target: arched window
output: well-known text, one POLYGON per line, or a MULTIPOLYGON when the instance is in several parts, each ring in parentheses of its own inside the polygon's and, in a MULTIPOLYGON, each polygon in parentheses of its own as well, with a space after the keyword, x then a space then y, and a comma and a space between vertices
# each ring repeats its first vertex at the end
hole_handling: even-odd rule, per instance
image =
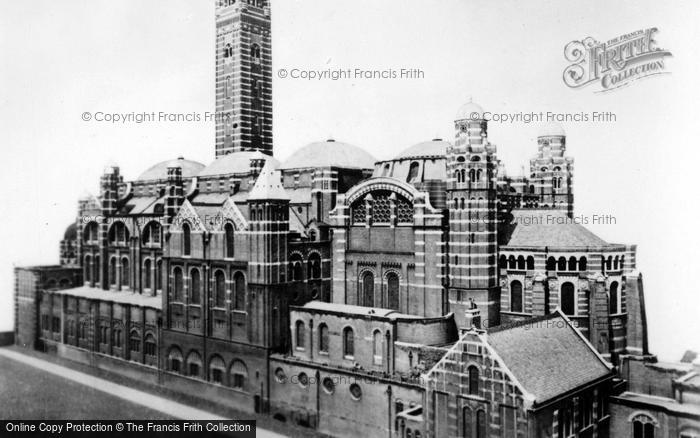
POLYGON ((182 373, 182 369, 183 357, 181 351, 176 347, 172 347, 168 354, 168 369, 173 372, 178 373, 182 373))
POLYGON ((295 340, 297 349, 305 349, 305 325, 303 321, 297 321, 295 328, 295 340))
POLYGON ((616 256, 614 259, 613 268, 614 270, 618 270, 619 266, 619 256, 616 256))
POLYGON ((130 350, 132 353, 136 353, 140 352, 141 348, 140 349, 141 343, 141 338, 139 332, 133 329, 130 333, 130 337, 129 342, 130 350))
POLYGON ((579 260, 579 270, 582 271, 586 271, 587 269, 587 260, 585 256, 581 256, 579 260))
POLYGON ((374 273, 367 271, 362 275, 362 286, 363 306, 372 307, 374 306, 374 273))
POLYGON ((482 169, 478 169, 476 173, 476 182, 480 182, 482 181, 483 171, 482 169))
POLYGON ((231 44, 226 44, 226 45, 223 50, 223 57, 226 58, 232 57, 233 51, 231 44))
POLYGON ((149 289, 152 287, 152 279, 151 281, 152 273, 152 264, 151 259, 146 259, 144 262, 142 275, 144 288, 149 289))
POLYGON ((101 259, 99 255, 96 255, 93 262, 93 280, 94 282, 99 284, 101 281, 102 276, 102 272, 101 259))
POLYGON ((461 177, 461 173, 460 170, 455 170, 454 174, 455 179, 458 184, 463 182, 461 177))
POLYGON ((468 367, 469 389, 469 395, 479 395, 479 371, 477 367, 472 365, 468 367))
POLYGON ((417 162, 412 162, 410 166, 408 175, 407 180, 407 182, 412 183, 420 180, 419 175, 420 164, 417 162))
POLYGON ((192 269, 190 272, 190 304, 200 304, 201 288, 201 280, 200 273, 198 269, 192 269))
POLYGON ((517 263, 516 259, 512 254, 508 259, 508 263, 509 269, 516 269, 517 267, 517 263))
POLYGON ((290 258, 289 264, 290 270, 289 276, 291 281, 303 281, 303 276, 302 261, 301 256, 297 254, 293 254, 290 258))
POLYGON ((155 283, 157 291, 162 289, 162 260, 157 260, 156 264, 155 279, 155 283))
POLYGON ((86 255, 84 259, 84 265, 83 267, 85 280, 86 282, 90 282, 92 281, 91 272, 93 268, 92 265, 92 260, 90 255, 86 255))
POLYGON ((109 239, 112 244, 117 245, 126 245, 129 239, 129 233, 124 223, 120 222, 116 222, 111 228, 109 232, 109 239))
POLYGON ((382 364, 383 348, 383 344, 382 335, 380 331, 376 330, 373 335, 373 354, 374 364, 380 365, 382 364))
POLYGON ((569 259, 568 264, 568 270, 571 271, 576 271, 577 269, 576 270, 577 261, 575 257, 571 256, 569 259))
POLYGON ((226 258, 234 258, 234 227, 230 224, 226 224, 225 228, 225 232, 226 258))
POLYGON ((608 256, 606 263, 606 269, 609 270, 607 271, 612 270, 612 256, 608 256))
POLYGON ((462 183, 466 183, 466 169, 461 169, 460 171, 461 181, 462 183))
POLYGON ((152 246, 160 244, 161 236, 161 226, 156 222, 150 222, 144 229, 142 237, 142 241, 145 246, 152 246))
POLYGON ((312 279, 317 279, 321 278, 321 256, 317 253, 312 253, 309 257, 307 264, 307 268, 308 274, 307 278, 312 279))
POLYGON ((152 334, 148 333, 145 338, 144 343, 144 352, 146 356, 148 356, 155 357, 157 353, 157 347, 155 338, 152 334))
POLYGON ((346 327, 343 331, 343 355, 346 357, 354 357, 354 333, 351 327, 346 327))
POLYGON ((98 244, 98 225, 94 222, 89 222, 83 231, 83 239, 85 243, 90 244, 98 244))
POLYGON ((193 377, 201 377, 202 365, 202 360, 200 354, 196 351, 191 351, 188 355, 186 360, 187 368, 187 375, 193 377))
POLYGON ((234 276, 234 287, 235 291, 234 310, 245 311, 246 305, 246 285, 245 276, 241 272, 237 272, 234 276))
POLYGON ((319 351, 324 353, 328 353, 329 349, 329 333, 328 328, 326 324, 321 324, 319 327, 319 351))
POLYGON ((475 183, 476 181, 476 174, 475 169, 470 169, 469 172, 469 180, 471 183, 475 183))
POLYGON ((522 255, 517 258, 517 269, 521 270, 525 270, 526 266, 525 265, 525 259, 522 255))
POLYGON ((563 271, 565 271, 567 268, 567 262, 565 257, 560 257, 558 260, 558 270, 563 271))
POLYGON ((182 227, 183 237, 183 255, 187 256, 191 255, 191 230, 189 224, 185 223, 182 227))
POLYGON ((395 272, 391 272, 386 275, 387 283, 387 288, 388 308, 390 309, 399 310, 400 303, 399 292, 399 276, 395 272))
POLYGON ((255 63, 260 64, 261 52, 260 47, 258 44, 254 44, 251 46, 250 55, 252 59, 253 59, 255 63))
POLYGON ((121 286, 125 288, 129 288, 130 270, 129 259, 127 258, 122 258, 121 265, 121 286))
POLYGON ((633 438, 654 438, 655 434, 655 427, 654 420, 648 416, 644 415, 639 415, 634 418, 632 422, 633 434, 633 438))
POLYGON ((507 257, 505 255, 501 255, 499 258, 499 268, 502 269, 507 269, 508 265, 507 261, 507 257))
POLYGON ((221 270, 217 270, 215 274, 214 279, 214 306, 220 308, 225 308, 226 292, 226 287, 225 274, 221 270))
POLYGON ((561 287, 561 308, 562 312, 566 315, 575 315, 575 289, 574 285, 570 282, 565 282, 561 287))
POLYGON ((486 421, 485 412, 482 410, 477 411, 476 432, 476 438, 486 438, 486 421))
POLYGON ((110 285, 115 286, 116 286, 117 282, 117 261, 116 257, 112 257, 110 260, 109 277, 110 285))
POLYGON ((523 312, 523 296, 522 283, 516 280, 511 283, 510 287, 511 305, 511 312, 523 312))
POLYGON ((551 271, 557 270, 556 269, 556 260, 554 257, 550 257, 547 259, 546 266, 546 270, 551 271))
POLYGON ((471 410, 469 407, 464 407, 462 411, 462 423, 463 431, 462 436, 465 438, 472 438, 472 426, 473 428, 471 410))
POLYGON ((234 360, 229 371, 230 377, 230 383, 233 388, 244 389, 246 381, 248 377, 248 371, 245 363, 239 360, 234 360))
POLYGON ((183 273, 180 267, 176 267, 173 272, 173 301, 181 302, 183 298, 183 273))
POLYGON ((535 261, 533 256, 528 256, 526 262, 526 269, 529 270, 534 270, 535 268, 535 261))
POLYGON ((623 270, 624 268, 625 261, 625 257, 623 255, 620 259, 620 269, 623 270))
POLYGON ((218 355, 214 355, 210 358, 209 365, 209 380, 214 383, 219 384, 223 384, 223 380, 226 368, 224 360, 218 355))
POLYGON ((619 300, 618 287, 618 283, 613 281, 610 285, 610 294, 609 311, 611 315, 619 313, 619 308, 618 304, 619 300))

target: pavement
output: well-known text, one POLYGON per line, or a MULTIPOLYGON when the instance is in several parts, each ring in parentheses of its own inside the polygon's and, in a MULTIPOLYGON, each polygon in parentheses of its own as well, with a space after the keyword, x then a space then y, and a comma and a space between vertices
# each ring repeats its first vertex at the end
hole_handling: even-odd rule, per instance
MULTIPOLYGON (((161 413, 169 417, 184 420, 228 420, 228 419, 207 411, 202 410, 142 391, 131 388, 100 378, 31 356, 25 355, 16 351, 0 347, 0 356, 62 378, 127 401, 161 413)), ((265 429, 257 428, 257 437, 266 438, 284 438, 285 436, 265 429)))

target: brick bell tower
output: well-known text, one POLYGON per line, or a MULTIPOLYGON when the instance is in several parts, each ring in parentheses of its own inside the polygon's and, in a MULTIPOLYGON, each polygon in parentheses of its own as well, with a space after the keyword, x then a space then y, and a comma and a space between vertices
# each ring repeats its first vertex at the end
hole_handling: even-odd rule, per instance
POLYGON ((454 312, 459 327, 479 322, 484 328, 499 324, 499 313, 500 290, 497 267, 498 252, 497 237, 497 166, 496 147, 487 141, 487 122, 483 117, 483 109, 475 103, 469 102, 458 111, 455 122, 455 145, 447 150, 447 196, 449 216, 447 263, 449 275, 447 279, 449 310, 454 312), (467 315, 474 316, 475 306, 481 318, 471 319, 467 315))
POLYGON ((272 155, 272 72, 271 49, 271 21, 269 0, 216 0, 216 121, 215 150, 217 158, 232 152, 256 150, 272 155))

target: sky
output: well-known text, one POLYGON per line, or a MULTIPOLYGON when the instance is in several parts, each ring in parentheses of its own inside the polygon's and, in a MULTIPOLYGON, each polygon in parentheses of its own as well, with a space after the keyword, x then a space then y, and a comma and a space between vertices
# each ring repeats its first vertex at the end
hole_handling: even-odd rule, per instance
MULTIPOLYGON (((274 154, 282 160, 307 143, 332 138, 363 147, 378 159, 390 158, 411 145, 434 138, 453 139, 453 117, 460 106, 471 99, 490 112, 511 114, 549 112, 567 114, 611 112, 615 120, 561 123, 567 133, 567 153, 575 158, 574 190, 577 215, 612 215, 614 223, 587 226, 608 242, 638 244, 638 266, 644 277, 651 350, 665 360, 677 360, 687 348, 700 349, 700 295, 693 283, 699 257, 696 196, 698 109, 700 59, 696 53, 700 4, 689 1, 674 2, 672 7, 657 1, 622 2, 423 0, 273 0, 274 154), (563 82, 565 44, 588 37, 603 41, 653 26, 659 29, 654 39, 673 56, 666 59, 666 74, 643 79, 613 92, 596 93, 594 88, 569 89, 563 82), (423 71, 420 79, 304 79, 279 76, 279 71, 319 71, 328 69, 399 70, 403 68, 423 71)), ((77 199, 86 192, 97 194, 100 173, 107 164, 117 163, 128 180, 157 162, 181 156, 208 164, 214 157, 214 124, 206 122, 113 123, 81 120, 83 113, 141 113, 204 114, 214 108, 214 1, 170 0, 78 0, 21 2, 0 0, 0 125, 3 168, 0 177, 2 219, 0 226, 0 330, 12 328, 13 265, 57 263, 59 239, 76 214, 77 199)), ((518 175, 536 151, 538 123, 490 121, 489 136, 509 174, 518 175)))

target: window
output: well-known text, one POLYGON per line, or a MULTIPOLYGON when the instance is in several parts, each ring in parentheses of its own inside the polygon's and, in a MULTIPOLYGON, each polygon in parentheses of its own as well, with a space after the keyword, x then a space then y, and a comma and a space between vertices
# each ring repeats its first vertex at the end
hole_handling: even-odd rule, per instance
POLYGON ((520 270, 525 270, 526 266, 525 262, 525 258, 523 256, 519 256, 517 259, 517 269, 520 270))
POLYGON ((317 253, 312 253, 309 257, 307 264, 308 266, 308 278, 313 279, 321 279, 321 256, 317 253))
POLYGON ((161 234, 161 226, 156 222, 150 222, 144 229, 142 239, 143 244, 146 246, 155 246, 160 244, 161 234))
POLYGON ((233 50, 231 44, 226 44, 225 48, 224 46, 224 50, 223 57, 225 58, 229 58, 233 56, 233 50))
POLYGON ((343 356, 351 358, 354 356, 354 334, 352 328, 346 327, 343 331, 343 356))
POLYGON ((577 262, 576 258, 572 256, 572 257, 569 258, 568 265, 568 270, 571 271, 576 271, 577 269, 577 262))
POLYGON ((633 434, 633 438, 654 438, 655 431, 655 427, 654 420, 650 417, 646 415, 638 415, 632 420, 633 434))
POLYGON ((574 285, 570 282, 565 282, 561 287, 561 308, 562 312, 566 315, 575 315, 575 290, 574 285))
POLYGON ((161 291, 162 287, 162 260, 158 260, 156 263, 155 281, 156 289, 161 291))
POLYGON ((556 261, 554 257, 550 257, 547 259, 546 266, 546 270, 551 271, 557 270, 556 269, 556 261))
POLYGON ((157 348, 155 338, 151 333, 147 334, 144 343, 144 352, 146 356, 156 357, 156 350, 157 348))
POLYGON ((220 356, 215 355, 210 359, 209 368, 209 380, 214 383, 219 384, 223 384, 223 377, 226 369, 224 361, 220 356))
POLYGON ((534 257, 532 256, 528 256, 526 262, 526 269, 529 270, 534 270, 535 268, 535 264, 534 257))
POLYGON ((367 271, 362 274, 362 280, 361 284, 362 288, 363 306, 372 307, 374 306, 374 273, 367 271))
POLYGON ((362 397, 362 392, 361 387, 356 383, 352 383, 354 384, 351 384, 349 389, 352 397, 354 400, 359 401, 362 397))
POLYGON ((563 271, 565 271, 567 267, 567 262, 565 258, 564 257, 560 257, 558 261, 558 270, 563 271))
POLYGON ((94 257, 93 270, 93 281, 96 283, 100 283, 102 276, 102 272, 101 274, 102 268, 100 262, 101 260, 99 255, 98 255, 94 257))
POLYGON ((586 257, 581 257, 579 260, 579 270, 582 271, 586 271, 587 269, 587 261, 586 257))
POLYGON ((335 384, 332 378, 328 377, 325 377, 322 382, 323 387, 325 392, 329 394, 333 394, 335 390, 335 384))
POLYGON ((173 300, 180 302, 183 300, 183 274, 181 268, 176 267, 173 272, 173 300))
POLYGON ((619 311, 618 300, 619 302, 618 291, 618 283, 613 281, 610 285, 610 292, 609 311, 611 315, 617 314, 619 311))
POLYGON ((150 259, 146 259, 144 262, 143 270, 142 274, 143 280, 143 284, 144 288, 149 289, 152 287, 152 282, 151 278, 152 274, 152 263, 150 259))
POLYGON ((201 281, 200 274, 198 269, 192 269, 190 273, 190 304, 200 304, 201 288, 201 281))
POLYGON ((183 357, 181 351, 176 347, 172 347, 169 352, 168 355, 169 370, 176 373, 182 373, 182 367, 183 357))
POLYGON ((110 285, 115 286, 116 286, 117 282, 117 262, 116 257, 114 257, 110 259, 109 275, 110 285))
POLYGON ((516 312, 523 313, 523 296, 522 283, 516 280, 511 283, 510 287, 511 307, 511 312, 516 312))
POLYGON ((469 395, 479 395, 479 369, 475 366, 471 366, 468 368, 469 386, 469 395))
POLYGON ((191 230, 189 224, 185 223, 182 227, 183 235, 183 253, 186 257, 187 256, 191 255, 191 230))
POLYGON ((121 262, 121 286, 127 288, 129 287, 129 278, 130 274, 129 267, 129 262, 128 258, 123 258, 121 262))
POLYGON ((214 283, 214 307, 225 308, 226 292, 225 275, 221 270, 217 270, 215 274, 214 283))
POLYGON ((480 410, 477 411, 476 432, 476 438, 486 438, 486 422, 485 411, 480 410))
POLYGON ((302 281, 303 279, 302 260, 300 255, 295 254, 290 257, 290 271, 289 276, 291 281, 302 281))
POLYGON ((234 227, 230 224, 226 224, 225 228, 225 232, 226 258, 234 258, 234 227))
POLYGON ((410 166, 408 175, 407 180, 407 182, 411 183, 419 181, 419 174, 420 164, 417 162, 412 162, 410 166))
POLYGON ((83 229, 83 239, 85 243, 90 244, 98 244, 98 226, 96 222, 91 222, 83 229))
POLYGON ((382 333, 378 330, 373 333, 373 354, 374 364, 378 365, 382 365, 383 350, 382 333))
POLYGON ((399 277, 395 272, 391 272, 386 275, 387 283, 387 290, 388 304, 388 308, 396 310, 399 310, 400 303, 399 294, 399 277))
POLYGON ((319 327, 319 351, 323 353, 328 353, 329 349, 329 330, 326 324, 321 324, 319 327))
POLYGON ((187 357, 186 364, 187 362, 187 372, 189 376, 194 377, 201 377, 202 362, 200 354, 196 351, 191 351, 187 357))
POLYGON ((468 407, 464 407, 462 413, 463 434, 462 435, 463 437, 468 438, 472 437, 472 426, 473 428, 471 411, 468 407))
POLYGON ((244 275, 240 272, 237 272, 234 276, 235 299, 234 306, 235 310, 245 311, 246 305, 246 283, 244 275))
POLYGON ((296 324, 295 334, 296 348, 302 350, 304 349, 305 345, 305 327, 304 322, 300 321, 297 321, 296 324))
POLYGON ((255 64, 260 65, 261 61, 261 53, 260 46, 257 44, 253 44, 250 51, 250 55, 254 63, 255 64))
MULTIPOLYGON (((230 370, 231 386, 238 389, 242 389, 245 387, 245 383, 248 376, 247 366, 240 360, 234 360, 231 366, 230 370)), ((284 374, 284 372, 281 373, 284 374)), ((286 375, 285 378, 286 381, 286 375)))
POLYGON ((130 332, 130 338, 129 343, 130 347, 130 351, 136 353, 140 352, 141 348, 141 339, 139 333, 135 330, 130 332))
POLYGON ((124 223, 120 222, 116 222, 110 229, 108 236, 111 244, 116 245, 126 245, 129 238, 129 234, 124 223))

